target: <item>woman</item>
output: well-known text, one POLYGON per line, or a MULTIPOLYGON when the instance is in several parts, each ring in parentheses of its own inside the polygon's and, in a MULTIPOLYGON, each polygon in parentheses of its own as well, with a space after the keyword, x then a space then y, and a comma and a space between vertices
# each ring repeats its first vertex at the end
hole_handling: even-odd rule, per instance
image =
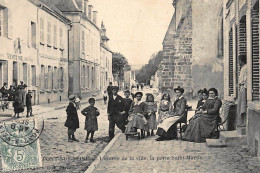
POLYGON ((157 104, 154 100, 154 96, 151 94, 149 93, 145 95, 147 95, 147 96, 146 100, 148 116, 147 131, 147 136, 154 136, 154 130, 158 129, 157 128, 156 116, 157 108, 157 104), (151 134, 150 132, 151 129, 151 134))
POLYGON ((217 118, 219 115, 219 110, 222 104, 221 100, 216 96, 218 96, 218 92, 215 88, 211 88, 210 90, 209 88, 209 98, 198 112, 199 114, 200 112, 201 116, 199 116, 190 121, 190 122, 183 137, 183 140, 200 143, 201 142, 205 142, 206 140, 215 129, 217 125, 217 118))
POLYGON ((187 102, 185 98, 183 97, 184 89, 178 86, 178 88, 175 88, 174 91, 176 94, 178 98, 177 99, 174 103, 174 109, 171 111, 170 111, 169 115, 164 118, 161 123, 158 124, 158 128, 157 133, 160 137, 155 140, 160 141, 167 139, 169 140, 173 139, 177 139, 177 123, 180 118, 181 118, 185 111, 186 104, 187 102))
POLYGON ((203 93, 202 95, 203 91, 203 90, 200 89, 197 94, 198 94, 198 98, 199 98, 196 109, 197 109, 201 106, 203 105, 203 95, 202 97, 203 93))
POLYGON ((144 130, 148 128, 146 127, 147 121, 147 119, 146 119, 148 115, 147 110, 147 104, 143 102, 141 102, 142 96, 143 96, 142 92, 137 92, 135 95, 136 101, 132 102, 131 106, 130 107, 128 121, 130 122, 127 124, 126 133, 135 131, 138 129, 142 130, 141 131, 141 138, 144 139, 145 133, 144 135, 144 130))

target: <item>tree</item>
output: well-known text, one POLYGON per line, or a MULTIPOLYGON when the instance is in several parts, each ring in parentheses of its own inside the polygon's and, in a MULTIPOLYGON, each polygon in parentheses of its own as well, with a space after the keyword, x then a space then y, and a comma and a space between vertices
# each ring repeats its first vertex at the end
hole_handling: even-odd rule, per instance
POLYGON ((152 55, 148 63, 149 64, 144 65, 138 72, 137 70, 136 77, 137 81, 140 83, 144 83, 148 84, 150 83, 146 81, 150 81, 151 77, 151 76, 155 75, 155 74, 158 69, 158 67, 163 58, 163 56, 162 51, 159 51, 159 52, 152 55))
POLYGON ((124 79, 124 71, 127 67, 127 69, 131 69, 130 65, 129 65, 127 60, 122 54, 118 53, 113 53, 112 60, 112 71, 114 78, 116 78, 118 82, 119 87, 120 85, 120 84, 124 79))

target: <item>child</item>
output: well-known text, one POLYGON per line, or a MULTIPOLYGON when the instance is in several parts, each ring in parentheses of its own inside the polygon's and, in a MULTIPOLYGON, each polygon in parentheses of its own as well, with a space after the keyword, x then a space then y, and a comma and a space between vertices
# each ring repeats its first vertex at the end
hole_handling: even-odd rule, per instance
POLYGON ((104 103, 106 106, 107 100, 108 95, 106 91, 105 90, 103 95, 104 103))
POLYGON ((94 143, 95 141, 93 140, 94 132, 98 130, 98 127, 97 116, 101 115, 100 114, 99 110, 95 107, 94 108, 95 103, 95 99, 90 97, 89 102, 90 105, 82 110, 81 112, 85 117, 86 115, 85 124, 85 128, 84 128, 87 132, 87 137, 86 135, 85 143, 89 142, 88 141, 89 135, 91 134, 90 142, 94 143))
POLYGON ((124 92, 125 96, 124 100, 125 106, 125 115, 124 113, 125 117, 124 116, 125 120, 125 126, 128 122, 127 119, 128 119, 130 107, 133 101, 131 101, 133 100, 129 98, 130 96, 130 92, 131 91, 127 90, 124 92))
POLYGON ((79 121, 78 116, 77 109, 75 101, 76 97, 74 95, 70 95, 69 98, 70 102, 68 106, 67 107, 66 111, 67 115, 67 119, 65 123, 65 127, 68 127, 68 142, 72 142, 74 141, 78 142, 80 141, 76 139, 74 134, 77 128, 79 128, 79 121))
POLYGON ((169 113, 172 109, 172 103, 171 103, 169 94, 163 94, 159 107, 159 111, 158 124, 169 115, 169 113))
POLYGON ((152 137, 153 135, 154 137, 154 132, 152 131, 157 129, 156 120, 157 105, 154 101, 154 96, 151 94, 147 94, 146 102, 148 107, 147 108, 148 115, 147 132, 147 136, 150 136, 150 133, 152 137), (150 132, 151 129, 151 133, 150 132))
POLYGON ((31 93, 30 89, 26 95, 26 101, 27 113, 26 117, 32 116, 32 94, 31 96, 32 91, 31 93))

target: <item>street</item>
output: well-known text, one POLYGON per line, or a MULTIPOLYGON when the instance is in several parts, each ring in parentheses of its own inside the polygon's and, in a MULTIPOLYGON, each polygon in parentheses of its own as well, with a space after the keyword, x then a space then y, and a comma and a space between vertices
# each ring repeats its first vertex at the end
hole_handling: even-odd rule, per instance
MULTIPOLYGON (((106 111, 106 104, 105 106, 102 100, 96 102, 95 106, 99 109, 101 113, 98 118, 98 122, 99 130, 94 134, 95 143, 84 143, 86 135, 86 131, 84 129, 85 117, 78 110, 78 114, 80 122, 80 127, 75 133, 76 138, 81 142, 68 143, 67 129, 64 125, 66 118, 66 114, 65 109, 55 110, 51 110, 46 107, 46 111, 36 115, 38 122, 41 122, 42 118, 44 119, 44 130, 40 137, 40 147, 41 151, 43 168, 32 170, 25 170, 21 172, 70 172, 84 172, 92 162, 105 147, 109 141, 108 134, 108 123, 106 111)), ((1 120, 8 118, 9 119, 15 119, 10 117, 13 115, 12 110, 5 110, 5 112, 0 112, 1 120)), ((23 118, 26 114, 26 110, 21 116, 23 118)), ((81 105, 82 109, 88 104, 81 105)), ((120 131, 116 128, 115 134, 120 131)))

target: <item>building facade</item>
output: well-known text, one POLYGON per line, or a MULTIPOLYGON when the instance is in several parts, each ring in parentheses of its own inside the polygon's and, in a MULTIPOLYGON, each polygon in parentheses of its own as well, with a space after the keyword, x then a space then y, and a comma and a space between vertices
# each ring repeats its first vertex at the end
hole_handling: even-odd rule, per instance
MULTIPOLYGON (((224 78, 224 100, 232 102, 238 105, 238 98, 240 90, 239 81, 239 76, 241 68, 239 61, 239 56, 243 55, 246 56, 247 65, 247 80, 246 84, 247 88, 247 102, 246 100, 247 108, 246 116, 247 118, 246 127, 246 131, 247 145, 251 148, 253 153, 257 156, 260 156, 260 104, 259 97, 260 99, 260 94, 259 87, 260 89, 259 74, 260 69, 259 62, 259 0, 223 0, 224 30, 224 78)), ((240 115, 236 114, 236 121, 237 121, 240 115)))
MULTIPOLYGON (((70 21, 59 14, 59 12, 49 7, 41 1, 35 0, 22 0, 16 2, 12 1, 0 0, 0 45, 5 45, 0 47, 0 86, 5 82, 9 85, 18 85, 22 81, 28 86, 27 89, 32 91, 33 96, 32 101, 33 104, 45 103, 53 101, 63 100, 67 99, 67 88, 68 80, 66 80, 65 75, 61 79, 63 89, 62 94, 60 91, 54 92, 55 87, 53 83, 54 79, 54 75, 58 75, 58 69, 63 68, 63 73, 67 73, 67 50, 66 46, 68 41, 65 34, 68 30, 70 21), (63 51, 65 56, 61 57, 58 52, 59 45, 55 51, 52 43, 48 48, 46 42, 42 42, 42 37, 47 41, 47 21, 51 21, 64 31, 63 41, 64 47, 63 51), (45 66, 45 69, 49 69, 49 71, 44 71, 44 80, 41 76, 41 66, 45 66), (41 27, 41 19, 43 19, 46 23, 44 24, 45 28, 41 27), (43 88, 41 81, 47 81, 43 88), (51 51, 51 55, 43 52, 47 52, 51 51), (57 73, 55 73, 55 69, 57 69, 57 73), (54 62, 55 59, 55 66, 53 66, 54 62), (49 62, 48 59, 52 59, 49 62)), ((51 25, 48 31, 52 40, 54 37, 54 25, 51 25)))
POLYGON ((93 6, 89 4, 88 0, 58 0, 53 2, 55 5, 66 17, 70 19, 72 23, 72 27, 69 33, 69 92, 71 94, 75 94, 79 96, 84 97, 95 94, 99 93, 101 88, 101 82, 100 77, 101 71, 100 62, 100 49, 101 31, 97 25, 97 11, 93 11, 93 6))
POLYGON ((223 83, 218 81, 223 81, 223 51, 221 50, 223 43, 223 38, 221 41, 221 23, 217 22, 221 16, 221 12, 222 2, 218 0, 207 1, 203 0, 173 0, 173 5, 175 9, 172 19, 170 23, 163 42, 163 59, 158 70, 159 84, 159 88, 161 92, 172 92, 172 89, 178 86, 184 87, 186 97, 189 98, 196 94, 199 89, 215 87, 219 90, 220 93, 223 97, 223 83))
POLYGON ((100 49, 101 47, 100 54, 100 65, 101 69, 100 76, 100 89, 103 93, 107 88, 107 86, 110 84, 108 83, 113 81, 112 68, 112 54, 113 52, 109 49, 108 44, 109 39, 106 34, 106 29, 104 24, 102 21, 101 28, 101 42, 100 49))

